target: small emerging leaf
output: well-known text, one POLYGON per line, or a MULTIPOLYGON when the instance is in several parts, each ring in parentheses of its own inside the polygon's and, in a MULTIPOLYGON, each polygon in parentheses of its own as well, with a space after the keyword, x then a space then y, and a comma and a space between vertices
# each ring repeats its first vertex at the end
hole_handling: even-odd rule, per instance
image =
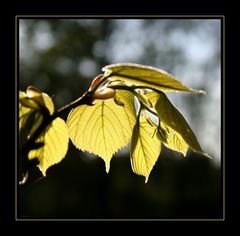
POLYGON ((47 114, 53 114, 54 110, 54 106, 51 98, 46 94, 41 92, 35 88, 31 86, 29 86, 26 93, 21 91, 19 91, 19 139, 20 137, 19 143, 21 148, 32 135, 43 121, 44 115, 46 115, 46 113, 43 114, 43 111, 47 111, 47 114))
POLYGON ((38 166, 40 170, 45 177, 46 173, 46 170, 51 166, 60 162, 65 156, 67 152, 69 139, 68 129, 64 120, 60 118, 56 118, 45 130, 36 141, 36 143, 40 144, 37 149, 34 149, 29 152, 28 158, 31 160, 35 158, 36 158, 40 161, 38 166), (41 143, 45 143, 42 146, 41 143))
POLYGON ((51 98, 48 95, 48 94, 41 92, 37 89, 32 86, 29 86, 26 91, 26 93, 25 93, 21 91, 19 93, 19 104, 26 107, 36 110, 41 110, 41 108, 47 109, 50 115, 52 115, 54 112, 54 105, 51 98))
POLYGON ((164 71, 160 69, 149 66, 142 65, 130 63, 120 63, 118 64, 114 64, 106 66, 101 69, 105 72, 104 76, 109 78, 107 80, 114 81, 118 80, 121 81, 125 81, 131 85, 147 86, 161 91, 171 92, 172 91, 181 91, 199 93, 206 93, 201 90, 197 90, 189 88, 177 80, 176 81, 175 77, 164 71))
POLYGON ((42 92, 36 88, 32 86, 29 86, 26 91, 26 97, 31 100, 36 102, 39 106, 46 108, 49 112, 50 115, 52 115, 54 111, 54 105, 51 98, 48 95, 48 94, 42 92))
POLYGON ((39 108, 38 104, 34 101, 27 98, 25 93, 20 91, 19 94, 19 101, 20 99, 19 106, 19 143, 20 147, 22 147, 35 131, 41 123, 43 119, 43 115, 39 112, 39 108), (23 103, 20 101, 24 101, 23 103))
POLYGON ((42 93, 42 97, 44 102, 44 105, 48 110, 51 116, 54 112, 54 105, 52 100, 49 96, 48 94, 44 93, 42 93))
POLYGON ((133 96, 130 92, 118 90, 115 94, 115 100, 122 104, 121 107, 114 102, 114 99, 100 100, 94 100, 94 106, 82 105, 72 110, 68 117, 67 122, 70 132, 70 137, 74 145, 81 150, 96 154, 102 158, 105 162, 106 172, 109 172, 111 158, 113 154, 123 147, 128 144, 131 138, 133 127, 136 122, 135 110, 133 96))
MULTIPOLYGON (((19 107, 22 107, 20 106, 30 109, 38 110, 40 109, 40 105, 35 101, 30 98, 28 98, 25 92, 21 91, 19 91, 19 107)), ((21 113, 21 110, 20 111, 21 113)))
POLYGON ((104 74, 99 74, 101 75, 96 76, 92 82, 89 88, 89 91, 95 91, 101 84, 105 79, 106 78, 102 75, 104 74))
POLYGON ((133 172, 139 175, 145 176, 145 183, 147 183, 149 175, 159 156, 161 151, 161 143, 159 135, 157 126, 144 114, 144 116, 140 117, 140 121, 135 124, 133 131, 131 145, 131 161, 133 172))

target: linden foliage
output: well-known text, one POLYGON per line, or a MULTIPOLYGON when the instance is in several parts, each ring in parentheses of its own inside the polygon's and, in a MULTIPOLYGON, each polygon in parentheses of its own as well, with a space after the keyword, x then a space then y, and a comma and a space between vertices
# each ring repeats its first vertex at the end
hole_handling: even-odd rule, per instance
MULTIPOLYGON (((39 163, 38 166, 44 176, 47 169, 51 166, 59 162, 65 157, 68 147, 69 136, 73 143, 78 149, 99 155, 105 162, 106 172, 109 172, 111 158, 116 152, 131 142, 131 151, 130 156, 133 173, 144 176, 147 183, 151 171, 157 160, 161 151, 161 143, 173 150, 180 152, 185 156, 189 148, 196 152, 203 153, 194 133, 182 115, 169 100, 164 92, 181 91, 195 93, 205 93, 200 90, 195 90, 187 87, 175 79, 173 76, 162 70, 147 66, 135 64, 113 64, 103 68, 104 73, 96 77, 93 81, 88 91, 91 95, 88 103, 80 105, 71 110, 66 121, 58 117, 52 120, 41 133, 35 141, 35 147, 28 152, 28 159, 38 158, 39 163), (38 143, 42 145, 37 146, 38 143)), ((55 114, 53 102, 49 96, 30 86, 25 93, 20 91, 19 96, 19 137, 20 148, 23 147, 46 118, 55 114)))
MULTIPOLYGON (((35 141, 35 145, 39 148, 34 148, 28 152, 28 158, 30 160, 37 158, 38 160, 38 166, 40 170, 45 177, 46 171, 50 166, 60 162, 65 156, 67 152, 69 139, 68 128, 64 120, 58 117, 47 126, 35 141)), ((54 106, 51 98, 46 94, 41 92, 30 86, 27 89, 26 93, 20 91, 19 96, 19 142, 20 148, 23 147, 43 121, 45 117, 45 119, 50 116, 54 113, 54 106)))

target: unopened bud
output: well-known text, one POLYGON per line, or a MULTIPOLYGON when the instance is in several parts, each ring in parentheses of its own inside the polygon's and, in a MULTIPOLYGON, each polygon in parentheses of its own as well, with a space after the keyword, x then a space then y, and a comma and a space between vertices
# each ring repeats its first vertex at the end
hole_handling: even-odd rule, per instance
POLYGON ((93 97, 95 99, 99 99, 104 100, 112 98, 114 98, 115 92, 115 90, 111 88, 105 88, 95 93, 93 97))
POLYGON ((40 91, 36 88, 32 86, 28 86, 27 91, 26 89, 26 94, 28 98, 30 98, 39 104, 39 105, 44 106, 44 103, 41 91, 40 91))

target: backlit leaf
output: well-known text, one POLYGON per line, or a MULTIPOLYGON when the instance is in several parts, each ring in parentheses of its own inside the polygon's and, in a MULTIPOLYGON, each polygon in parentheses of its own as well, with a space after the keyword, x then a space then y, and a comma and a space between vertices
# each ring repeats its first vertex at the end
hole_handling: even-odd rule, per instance
POLYGON ((134 127, 133 132, 131 143, 131 160, 132 168, 135 173, 139 175, 145 176, 145 184, 148 180, 148 177, 160 154, 161 148, 161 143, 159 135, 157 126, 144 114, 144 116, 140 117, 140 121, 136 123, 134 127))
POLYGON ((44 143, 44 145, 37 149, 31 150, 28 155, 29 160, 36 158, 40 161, 38 166, 44 176, 46 175, 46 170, 51 166, 58 163, 64 158, 66 154, 68 149, 69 135, 67 126, 64 120, 60 118, 55 118, 52 122, 44 131, 39 137, 36 141, 36 143, 44 143))
POLYGON ((162 129, 167 130, 166 133, 167 133, 166 138, 166 142, 165 140, 164 145, 170 149, 180 152, 181 152, 185 157, 188 150, 188 145, 184 140, 180 134, 176 132, 172 129, 170 127, 166 127, 161 121, 161 128, 164 128, 162 129))
POLYGON ((21 148, 32 135, 43 121, 43 117, 41 113, 38 111, 33 110, 21 116, 21 117, 19 120, 19 140, 20 146, 21 148))
POLYGON ((191 89, 184 85, 182 83, 175 79, 176 78, 163 70, 149 66, 142 65, 130 63, 120 63, 118 64, 113 64, 106 66, 102 69, 105 73, 104 75, 108 77, 108 80, 113 81, 125 81, 131 85, 147 86, 161 91, 171 92, 172 91, 181 91, 199 93, 204 93, 204 91, 200 90, 191 89))
POLYGON ((136 122, 136 117, 135 113, 134 100, 133 96, 131 92, 118 90, 115 94, 115 99, 99 100, 95 100, 93 106, 86 105, 82 105, 72 110, 68 117, 67 122, 70 132, 70 137, 74 145, 81 150, 96 154, 105 160, 106 172, 108 172, 110 167, 110 161, 114 153, 115 153, 121 148, 128 144, 131 138, 133 127, 136 122), (114 100, 118 101, 122 105, 117 105, 114 100))
POLYGON ((53 114, 54 110, 54 106, 51 98, 45 93, 40 92, 39 90, 31 86, 29 86, 26 91, 26 93, 22 91, 19 91, 19 139, 20 147, 26 143, 27 139, 29 139, 39 126, 42 122, 44 117, 48 114, 53 114))
POLYGON ((42 94, 42 95, 45 107, 47 108, 51 116, 54 112, 54 105, 52 99, 47 95, 49 94, 43 93, 42 94))
MULTIPOLYGON (((32 99, 27 97, 26 93, 22 91, 19 91, 19 108, 22 107, 26 107, 24 108, 38 110, 40 109, 40 105, 35 101, 32 99)), ((21 115, 21 114, 20 112, 20 117, 21 115)), ((21 112, 21 110, 19 111, 21 112)))
POLYGON ((20 147, 22 147, 35 131, 41 123, 43 119, 43 117, 41 113, 40 112, 38 104, 34 101, 30 99, 26 98, 26 94, 20 90, 19 95, 19 99, 20 99, 25 102, 19 102, 19 141, 20 147))
MULTIPOLYGON (((51 116, 54 112, 54 105, 51 98, 47 94, 40 91, 34 87, 33 86, 29 86, 24 94, 22 93, 20 97, 20 103, 21 103, 25 106, 27 106, 27 101, 29 104, 28 103, 29 107, 31 104, 37 104, 41 109, 41 107, 46 108, 49 112, 49 113, 51 116)), ((34 108, 33 106, 32 108, 34 108)))
MULTIPOLYGON (((183 116, 169 100, 165 94, 161 92, 158 93, 154 92, 150 92, 148 95, 150 101, 155 108, 159 118, 161 122, 162 122, 167 126, 174 130, 176 133, 177 131, 177 137, 173 136, 171 142, 173 144, 173 143, 177 144, 177 142, 180 142, 179 138, 181 137, 189 146, 192 150, 198 152, 202 152, 202 150, 194 133, 183 116)), ((183 149, 179 149, 179 151, 184 153, 184 147, 183 149)), ((176 148, 179 145, 172 145, 171 146, 176 148)))

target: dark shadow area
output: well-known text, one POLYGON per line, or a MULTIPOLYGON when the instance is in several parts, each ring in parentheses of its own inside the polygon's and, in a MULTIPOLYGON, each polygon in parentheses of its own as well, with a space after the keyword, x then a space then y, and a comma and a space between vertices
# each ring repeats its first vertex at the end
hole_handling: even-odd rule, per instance
POLYGON ((132 173, 128 155, 113 157, 110 173, 106 174, 104 168, 104 163, 100 158, 92 160, 82 155, 76 148, 71 148, 66 158, 59 164, 50 168, 47 173, 47 177, 34 184, 29 184, 23 192, 19 194, 19 218, 77 218, 84 219, 123 218, 150 219, 148 218, 191 219, 213 219, 222 218, 222 190, 221 175, 219 169, 212 165, 210 161, 202 156, 191 154, 186 158, 177 157, 167 151, 162 153, 151 174, 148 183, 144 185, 144 178, 136 175, 132 173))

